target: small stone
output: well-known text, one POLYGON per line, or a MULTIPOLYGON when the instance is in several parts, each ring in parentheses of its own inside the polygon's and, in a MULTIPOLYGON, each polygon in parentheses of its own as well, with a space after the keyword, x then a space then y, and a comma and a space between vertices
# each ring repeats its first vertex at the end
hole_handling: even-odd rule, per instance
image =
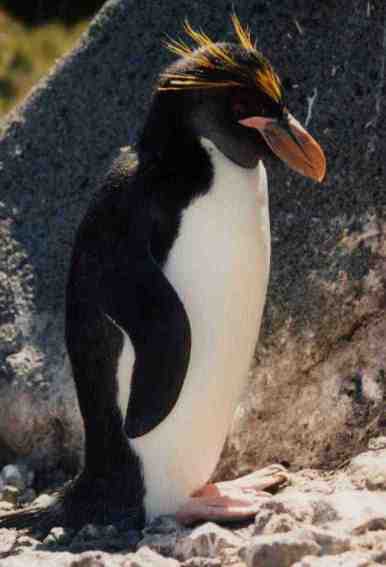
MULTIPOLYGON (((69 563, 66 562, 62 567, 117 567, 122 565, 122 563, 115 560, 115 557, 110 554, 105 553, 98 551, 85 551, 87 552, 80 553, 74 560, 69 563)), ((55 555, 58 556, 57 552, 55 555)))
POLYGON ((270 499, 262 502, 261 506, 258 513, 255 518, 255 524, 258 530, 262 530, 265 525, 270 521, 271 517, 282 514, 288 514, 295 520, 298 522, 305 522, 312 523, 314 512, 311 506, 308 502, 302 501, 297 497, 288 497, 279 496, 279 497, 270 499))
POLYGON ((351 460, 348 470, 353 482, 356 486, 368 488, 370 490, 386 490, 386 450, 384 449, 379 451, 374 451, 363 453, 351 460))
POLYGON ((163 557, 154 551, 149 548, 145 546, 140 549, 127 561, 122 564, 122 567, 179 567, 179 562, 173 559, 163 557))
POLYGON ((26 466, 9 464, 4 467, 1 472, 1 476, 5 484, 11 486, 17 487, 21 492, 25 490, 27 486, 27 471, 26 466))
POLYGON ((374 517, 365 520, 353 528, 352 533, 354 535, 360 535, 364 534, 369 531, 386 530, 386 515, 381 517, 374 517))
POLYGON ((48 546, 52 546, 57 544, 57 542, 55 536, 50 533, 43 539, 43 544, 48 546))
MULTIPOLYGON (((219 558, 194 557, 194 558, 189 559, 180 564, 181 567, 222 567, 222 560, 219 558)), ((237 567, 239 565, 232 562, 232 566, 237 567)))
POLYGON ((51 537, 54 541, 57 544, 61 545, 65 545, 69 543, 72 539, 74 535, 74 531, 70 529, 62 527, 55 527, 53 528, 52 528, 48 536, 46 537, 51 537))
POLYGON ((4 501, 0 501, 0 512, 8 512, 14 510, 15 506, 12 503, 4 501))
POLYGON ((7 530, 6 532, 2 532, 0 536, 0 557, 4 557, 8 555, 12 550, 14 547, 16 542, 17 536, 16 532, 10 531, 7 530))
POLYGON ((45 493, 41 493, 34 501, 34 506, 41 508, 43 508, 47 507, 52 504, 55 500, 55 497, 51 495, 45 493))
POLYGON ((377 450, 386 449, 386 436, 378 436, 380 437, 371 438, 368 443, 368 448, 371 450, 377 450))
POLYGON ((337 511, 329 501, 328 503, 325 499, 319 498, 316 499, 312 500, 311 499, 310 503, 313 513, 312 523, 317 525, 339 520, 340 517, 337 511))
POLYGON ((378 567, 379 564, 373 562, 371 555, 360 552, 354 551, 336 555, 338 556, 329 555, 321 557, 305 557, 300 561, 295 563, 290 567, 378 567))
POLYGON ((244 541, 229 530, 223 528, 214 523, 208 522, 196 528, 186 535, 177 539, 173 555, 183 561, 197 556, 215 558, 223 555, 228 550, 238 550, 244 541))
POLYGON ((19 496, 20 496, 20 490, 15 486, 9 485, 5 485, 2 492, 2 500, 9 503, 13 504, 14 506, 17 504, 19 496))
POLYGON ((160 554, 167 556, 173 555, 176 545, 177 540, 177 536, 176 532, 171 534, 148 534, 138 542, 138 547, 147 547, 160 554))
POLYGON ((372 558, 375 563, 376 561, 376 565, 380 564, 381 565, 385 565, 386 561, 386 546, 383 546, 382 549, 378 550, 373 554, 372 558))
POLYGON ((24 548, 22 547, 34 548, 41 543, 39 540, 35 539, 32 537, 26 535, 22 535, 18 537, 17 542, 17 547, 24 548))
POLYGON ((240 555, 248 567, 289 567, 307 555, 320 555, 321 547, 311 538, 293 532, 289 534, 280 534, 259 536, 254 538, 252 542, 240 550, 240 555))
POLYGON ((264 516, 267 511, 270 518, 272 514, 278 514, 287 512, 287 508, 284 503, 280 500, 273 498, 262 502, 260 507, 259 512, 256 516, 256 521, 261 512, 264 516))
POLYGON ((321 548, 322 554, 338 554, 347 551, 350 547, 350 538, 346 536, 338 534, 330 530, 313 527, 309 527, 305 528, 302 528, 297 531, 299 537, 308 537, 313 539, 321 548))
POLYGON ((289 532, 295 529, 298 525, 294 518, 288 514, 273 515, 265 526, 262 533, 267 534, 282 533, 289 532))
POLYGON ((373 550, 384 551, 386 552, 386 530, 369 530, 363 534, 359 534, 359 536, 356 540, 357 544, 363 549, 373 550))
POLYGON ((386 470, 383 471, 375 472, 370 477, 366 479, 365 484, 366 487, 370 490, 386 490, 386 470))

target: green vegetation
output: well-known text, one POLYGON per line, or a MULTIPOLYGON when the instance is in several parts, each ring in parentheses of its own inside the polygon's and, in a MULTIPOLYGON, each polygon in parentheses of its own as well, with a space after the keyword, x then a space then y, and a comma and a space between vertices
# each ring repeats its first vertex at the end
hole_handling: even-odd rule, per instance
POLYGON ((69 27, 61 23, 50 23, 34 27, 19 23, 10 17, 5 11, 0 9, 0 117, 22 100, 31 88, 41 77, 45 75, 59 57, 74 45, 82 32, 87 26, 88 22, 82 22, 69 27))

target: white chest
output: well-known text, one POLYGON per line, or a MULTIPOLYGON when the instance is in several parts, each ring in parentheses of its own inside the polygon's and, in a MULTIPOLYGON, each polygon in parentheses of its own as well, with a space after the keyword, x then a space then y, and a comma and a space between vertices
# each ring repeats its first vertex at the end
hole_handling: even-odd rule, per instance
POLYGON ((207 482, 215 467, 247 376, 248 368, 258 335, 265 298, 269 272, 270 238, 266 174, 261 162, 255 170, 247 170, 237 166, 218 151, 210 141, 201 140, 210 155, 214 168, 214 184, 208 194, 192 203, 184 213, 179 235, 169 256, 164 272, 182 300, 190 320, 192 339, 190 363, 181 393, 174 408, 164 421, 148 434, 129 441, 143 461, 146 492, 145 506, 149 518, 161 513, 173 513, 192 492, 207 482))

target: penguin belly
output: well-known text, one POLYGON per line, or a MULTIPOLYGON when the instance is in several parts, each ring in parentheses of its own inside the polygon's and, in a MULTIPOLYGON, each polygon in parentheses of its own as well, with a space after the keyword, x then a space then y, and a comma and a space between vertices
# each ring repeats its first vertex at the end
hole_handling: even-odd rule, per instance
POLYGON ((266 171, 261 161, 254 170, 239 167, 229 160, 208 140, 202 138, 201 143, 210 155, 214 173, 211 188, 206 195, 196 199, 184 212, 178 236, 170 252, 164 268, 164 273, 182 300, 190 321, 192 340, 190 362, 183 386, 176 404, 167 417, 149 433, 128 441, 142 462, 145 490, 145 508, 147 521, 161 514, 174 514, 191 494, 207 483, 216 466, 237 405, 248 375, 248 370, 258 335, 265 299, 269 273, 270 247, 270 233, 266 171))

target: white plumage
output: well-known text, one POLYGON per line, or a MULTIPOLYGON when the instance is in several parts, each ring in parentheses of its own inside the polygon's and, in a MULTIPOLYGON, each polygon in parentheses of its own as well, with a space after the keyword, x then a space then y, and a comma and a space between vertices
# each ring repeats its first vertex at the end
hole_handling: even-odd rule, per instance
MULTIPOLYGON (((265 299, 269 273, 270 247, 270 232, 266 173, 262 162, 253 170, 240 167, 223 155, 210 140, 200 139, 210 156, 214 169, 213 184, 208 194, 195 200, 184 212, 179 234, 170 252, 164 271, 185 306, 191 324, 192 346, 189 367, 180 395, 174 408, 164 421, 146 435, 130 440, 130 444, 142 460, 146 494, 145 505, 147 521, 160 514, 175 513, 191 494, 207 482, 217 463, 234 413, 247 377, 248 369, 258 335, 265 299)), ((131 375, 134 354, 126 336, 118 370, 119 390, 119 402, 123 415, 126 411, 130 386, 127 382, 128 374, 124 367, 129 370, 131 375)))

